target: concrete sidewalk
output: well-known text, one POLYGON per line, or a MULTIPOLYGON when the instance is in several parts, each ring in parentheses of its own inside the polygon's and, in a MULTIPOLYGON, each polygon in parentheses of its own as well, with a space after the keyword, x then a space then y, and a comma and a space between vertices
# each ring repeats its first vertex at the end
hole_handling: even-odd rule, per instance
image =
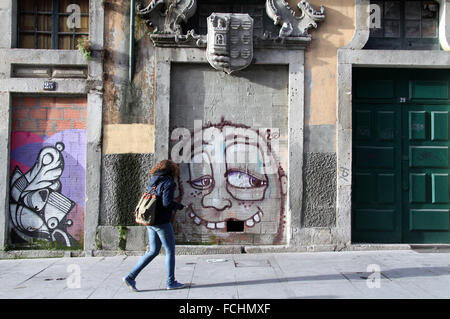
POLYGON ((333 299, 337 298, 356 299, 376 298, 380 299, 433 298, 450 298, 450 252, 421 252, 410 250, 398 250, 394 251, 359 251, 337 252, 291 253, 208 255, 180 255, 176 257, 176 280, 190 285, 185 289, 170 291, 165 290, 165 279, 164 256, 160 255, 137 277, 138 292, 130 292, 122 281, 122 277, 128 273, 140 258, 136 256, 92 257, 0 260, 0 298, 8 299, 25 298, 41 299, 45 298, 60 299, 172 299, 287 299, 294 298, 333 299))

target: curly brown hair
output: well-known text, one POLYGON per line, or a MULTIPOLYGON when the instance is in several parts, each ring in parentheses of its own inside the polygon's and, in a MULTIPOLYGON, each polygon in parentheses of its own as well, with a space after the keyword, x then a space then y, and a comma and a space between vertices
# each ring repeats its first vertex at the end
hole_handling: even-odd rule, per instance
POLYGON ((157 171, 163 170, 169 173, 174 178, 178 177, 179 175, 179 169, 178 164, 174 162, 171 160, 163 160, 159 162, 150 170, 151 175, 153 175, 157 171))

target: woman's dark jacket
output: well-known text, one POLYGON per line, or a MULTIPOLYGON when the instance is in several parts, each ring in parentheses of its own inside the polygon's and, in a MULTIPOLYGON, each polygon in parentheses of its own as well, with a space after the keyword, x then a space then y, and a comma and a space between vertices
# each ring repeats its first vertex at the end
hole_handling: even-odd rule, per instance
POLYGON ((171 222, 172 214, 173 210, 179 210, 185 207, 180 204, 173 201, 176 185, 173 178, 170 174, 163 170, 159 170, 154 173, 151 178, 148 187, 148 192, 155 193, 159 197, 156 208, 156 216, 154 225, 159 225, 171 222), (155 192, 152 191, 153 186, 157 186, 155 192))

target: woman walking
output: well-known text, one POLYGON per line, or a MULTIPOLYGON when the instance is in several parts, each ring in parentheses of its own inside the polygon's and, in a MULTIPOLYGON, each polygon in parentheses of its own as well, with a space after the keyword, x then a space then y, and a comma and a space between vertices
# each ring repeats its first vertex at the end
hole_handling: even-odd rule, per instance
POLYGON ((146 226, 149 238, 150 249, 138 262, 133 269, 123 280, 131 290, 136 291, 136 277, 159 253, 162 245, 164 246, 166 254, 165 259, 165 264, 167 275, 167 289, 176 289, 183 288, 184 284, 180 283, 175 280, 175 240, 173 228, 171 222, 173 210, 181 210, 185 206, 173 201, 176 184, 174 180, 179 176, 179 169, 177 164, 170 160, 163 160, 155 165, 150 172, 152 174, 148 187, 148 192, 154 193, 158 196, 158 200, 156 208, 156 216, 154 225, 150 226, 146 226))

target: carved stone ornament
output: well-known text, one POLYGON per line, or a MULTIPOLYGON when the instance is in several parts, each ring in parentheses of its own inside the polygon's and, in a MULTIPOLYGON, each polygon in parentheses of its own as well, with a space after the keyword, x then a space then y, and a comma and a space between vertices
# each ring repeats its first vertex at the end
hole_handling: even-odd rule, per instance
POLYGON ((309 36, 308 31, 311 27, 317 28, 317 22, 325 20, 324 7, 320 6, 320 11, 316 11, 308 2, 304 0, 300 1, 297 5, 301 12, 301 16, 297 16, 293 10, 285 0, 266 0, 266 14, 273 20, 275 25, 280 25, 281 29, 279 35, 280 38, 289 37, 309 36))
POLYGON ((197 0, 151 0, 145 8, 141 3, 137 5, 137 14, 146 20, 146 23, 150 26, 154 27, 154 33, 172 34, 181 35, 181 30, 180 23, 183 21, 187 22, 188 19, 194 15, 197 9, 197 0))
POLYGON ((253 19, 247 14, 213 13, 207 18, 207 27, 208 31, 207 38, 207 47, 206 54, 208 62, 216 69, 231 74, 232 72, 246 68, 251 62, 253 58, 253 19))
POLYGON ((147 25, 154 27, 154 33, 150 36, 155 46, 174 47, 206 47, 207 59, 214 68, 229 73, 245 68, 251 63, 253 56, 253 47, 276 49, 280 48, 295 49, 304 49, 311 40, 311 35, 307 32, 312 28, 317 28, 317 23, 325 20, 325 10, 323 6, 317 11, 305 0, 300 1, 297 6, 301 13, 298 16, 285 0, 265 0, 265 10, 268 17, 273 20, 274 24, 281 28, 269 28, 254 36, 253 31, 253 20, 248 14, 236 13, 213 13, 207 19, 208 35, 197 35, 192 29, 183 34, 180 22, 187 22, 197 11, 197 0, 142 0, 137 6, 137 14, 145 20, 147 25))

